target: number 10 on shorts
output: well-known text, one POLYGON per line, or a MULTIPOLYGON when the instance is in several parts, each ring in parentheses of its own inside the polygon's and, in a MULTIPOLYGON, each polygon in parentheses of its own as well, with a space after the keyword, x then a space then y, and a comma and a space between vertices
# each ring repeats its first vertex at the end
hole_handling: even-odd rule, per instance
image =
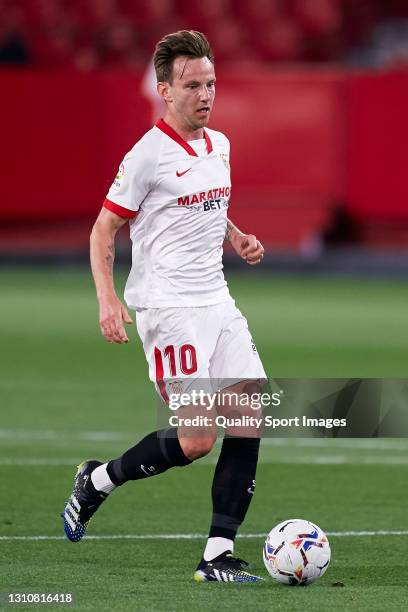
POLYGON ((194 374, 197 370, 197 361, 196 350, 194 346, 190 344, 185 344, 176 349, 175 349, 174 345, 169 345, 162 351, 157 347, 155 347, 155 356, 156 372, 162 373, 162 378, 164 374, 164 362, 168 363, 169 371, 171 377, 176 377, 181 374, 188 375, 194 374))

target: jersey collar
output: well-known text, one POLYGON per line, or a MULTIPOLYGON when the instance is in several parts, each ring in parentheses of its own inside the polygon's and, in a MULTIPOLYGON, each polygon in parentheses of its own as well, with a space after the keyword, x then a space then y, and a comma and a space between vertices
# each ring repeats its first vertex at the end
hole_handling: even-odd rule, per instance
MULTIPOLYGON (((190 146, 188 142, 183 139, 176 131, 161 118, 157 121, 156 126, 158 128, 175 141, 181 146, 192 156, 198 156, 195 150, 190 146)), ((207 153, 210 154, 213 150, 213 146, 211 140, 209 136, 205 130, 203 130, 204 136, 206 143, 207 149, 207 153)))

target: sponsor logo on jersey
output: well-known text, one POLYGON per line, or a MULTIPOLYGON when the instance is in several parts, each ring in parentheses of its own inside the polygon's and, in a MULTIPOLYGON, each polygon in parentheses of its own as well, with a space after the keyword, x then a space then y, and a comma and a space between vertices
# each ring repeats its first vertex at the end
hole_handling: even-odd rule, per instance
POLYGON ((204 201, 203 203, 197 204, 192 204, 184 209, 190 212, 202 212, 215 211, 220 210, 227 209, 229 203, 227 199, 221 198, 215 198, 217 199, 204 201))
POLYGON ((228 208, 228 200, 222 199, 224 198, 217 198, 217 199, 204 202, 202 205, 195 206, 191 207, 197 210, 202 210, 205 212, 212 210, 222 210, 220 209, 228 208))
POLYGON ((229 198, 230 194, 230 187, 216 188, 206 191, 196 193, 191 195, 184 196, 178 197, 178 206, 190 206, 196 204, 200 204, 223 199, 229 198))

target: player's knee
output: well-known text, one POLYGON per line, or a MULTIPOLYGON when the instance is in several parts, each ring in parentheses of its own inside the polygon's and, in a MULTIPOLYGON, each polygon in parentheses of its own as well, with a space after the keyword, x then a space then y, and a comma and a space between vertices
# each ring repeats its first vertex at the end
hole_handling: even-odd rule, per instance
POLYGON ((217 437, 210 435, 212 436, 206 436, 190 438, 182 438, 180 441, 184 454, 191 460, 197 459, 206 455, 210 452, 213 447, 217 437))

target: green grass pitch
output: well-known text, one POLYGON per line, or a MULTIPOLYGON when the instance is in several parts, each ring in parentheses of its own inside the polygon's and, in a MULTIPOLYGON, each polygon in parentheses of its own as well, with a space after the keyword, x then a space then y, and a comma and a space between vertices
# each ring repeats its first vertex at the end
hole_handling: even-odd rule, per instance
MULTIPOLYGON (((135 329, 130 330, 131 342, 125 346, 110 346, 99 337, 96 305, 91 279, 88 271, 11 270, 0 273, 0 341, 2 346, 0 448, 0 592, 74 592, 77 610, 203 611, 214 610, 406 610, 408 600, 407 561, 408 444, 406 440, 290 440, 264 441, 257 476, 257 491, 243 528, 235 549, 238 555, 249 559, 266 581, 255 585, 194 584, 191 576, 201 555, 210 518, 210 485, 218 449, 188 468, 177 468, 155 478, 132 483, 115 492, 90 524, 88 539, 76 545, 62 539, 61 509, 71 488, 75 465, 85 458, 107 459, 120 454, 146 432, 155 428, 155 395, 147 377, 147 367, 135 329), (284 587, 267 578, 261 558, 263 535, 279 521, 291 517, 309 518, 331 534, 332 562, 324 578, 305 589, 284 587), (380 535, 379 531, 402 531, 406 534, 380 535), (345 535, 349 532, 374 532, 370 535, 345 535), (188 537, 162 538, 158 535, 188 537)), ((268 374, 278 377, 407 377, 408 337, 406 318, 408 287, 402 283, 274 277, 250 272, 230 274, 230 289, 248 320, 268 374)), ((15 608, 59 610, 64 606, 32 604, 15 608)), ((0 610, 12 608, 0 602, 0 610)))

